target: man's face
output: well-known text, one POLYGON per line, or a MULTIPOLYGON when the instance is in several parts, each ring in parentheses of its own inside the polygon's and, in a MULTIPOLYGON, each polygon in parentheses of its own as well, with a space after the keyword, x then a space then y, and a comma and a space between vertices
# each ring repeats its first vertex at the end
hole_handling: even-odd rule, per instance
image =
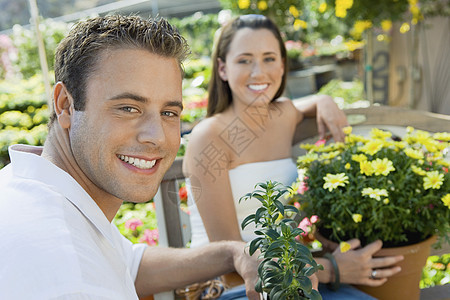
POLYGON ((144 50, 128 49, 118 49, 103 52, 92 75, 88 78, 85 111, 75 111, 69 131, 71 147, 74 157, 88 183, 124 201, 143 202, 150 200, 156 192, 160 182, 175 158, 180 142, 180 114, 182 110, 182 84, 181 71, 176 59, 162 57, 144 50))

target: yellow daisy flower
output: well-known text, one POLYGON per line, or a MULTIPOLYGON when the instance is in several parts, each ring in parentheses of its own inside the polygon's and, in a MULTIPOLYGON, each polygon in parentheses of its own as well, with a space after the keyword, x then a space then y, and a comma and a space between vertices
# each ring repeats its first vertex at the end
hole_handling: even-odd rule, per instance
POLYGON ((352 154, 352 160, 360 163, 363 161, 366 161, 367 160, 367 156, 363 154, 359 154, 359 155, 354 154, 353 156, 352 154))
POLYGON ((426 171, 422 169, 421 168, 414 165, 411 165, 411 168, 414 173, 421 176, 425 176, 426 175, 426 171))
POLYGON ((450 195, 448 192, 446 195, 441 198, 441 199, 445 206, 447 206, 450 210, 450 195))
POLYGON ((350 163, 346 163, 345 165, 345 169, 347 169, 347 170, 351 168, 351 164, 350 163))
POLYGON ((404 150, 404 153, 408 156, 415 159, 423 159, 424 157, 423 152, 419 150, 417 150, 410 148, 408 148, 404 150))
POLYGON ((340 151, 332 151, 334 152, 324 153, 320 156, 320 158, 321 160, 332 159, 340 154, 340 151))
POLYGON ((354 222, 357 223, 361 222, 363 217, 361 214, 353 214, 352 217, 354 222))
POLYGON ((344 127, 343 130, 344 134, 348 135, 351 134, 352 130, 352 127, 350 126, 346 126, 348 127, 344 127))
POLYGON ((440 133, 435 133, 433 136, 433 138, 437 140, 442 141, 450 142, 450 133, 448 132, 438 132, 440 133))
POLYGON ((376 189, 370 188, 364 188, 362 191, 362 195, 365 196, 370 196, 368 197, 378 200, 376 201, 380 201, 381 200, 381 196, 388 197, 388 193, 385 189, 381 189, 375 188, 376 189))
POLYGON ((368 142, 363 146, 359 149, 359 150, 367 154, 372 155, 376 154, 376 153, 382 149, 383 145, 383 141, 379 140, 372 140, 368 142))
POLYGON ((424 178, 424 182, 423 185, 426 190, 431 188, 434 189, 439 189, 441 186, 443 182, 444 178, 444 174, 440 173, 437 171, 430 171, 432 172, 427 172, 424 178))
POLYGON ((331 174, 329 173, 323 178, 325 182, 323 186, 324 189, 328 189, 330 192, 340 186, 344 187, 346 183, 349 183, 349 179, 347 175, 344 174, 346 173, 331 174))
POLYGON ((372 166, 371 162, 367 161, 361 161, 360 164, 360 172, 361 174, 365 174, 367 176, 371 176, 374 172, 373 166, 372 166))
POLYGON ((340 245, 340 249, 341 253, 344 253, 350 250, 351 248, 350 244, 346 242, 341 242, 340 245))
POLYGON ((395 169, 393 165, 393 162, 386 158, 381 159, 377 158, 377 159, 371 162, 372 167, 375 174, 376 175, 378 176, 379 175, 387 176, 391 171, 395 171, 395 169))
POLYGON ((381 130, 377 128, 373 128, 371 131, 370 135, 375 139, 379 139, 384 140, 391 137, 392 135, 392 133, 387 131, 381 130))
POLYGON ((306 165, 318 159, 318 154, 314 153, 308 153, 308 154, 298 157, 297 162, 298 164, 302 165, 306 165))
POLYGON ((384 204, 389 204, 389 202, 390 202, 388 198, 385 198, 383 201, 384 204))

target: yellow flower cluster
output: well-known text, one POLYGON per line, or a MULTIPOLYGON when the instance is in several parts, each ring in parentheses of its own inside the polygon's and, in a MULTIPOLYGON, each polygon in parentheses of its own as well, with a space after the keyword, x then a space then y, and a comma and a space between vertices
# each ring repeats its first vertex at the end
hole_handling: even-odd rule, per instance
POLYGON ((238 5, 239 9, 244 10, 244 9, 248 9, 250 6, 250 0, 238 0, 238 5))
POLYGON ((301 28, 306 29, 307 27, 307 23, 304 21, 299 19, 295 19, 293 26, 295 30, 299 30, 301 28))
POLYGON ((335 15, 340 18, 345 18, 347 14, 347 10, 351 8, 353 5, 353 0, 336 0, 335 5, 335 15))
POLYGON ((351 29, 350 33, 354 38, 359 40, 361 37, 363 32, 367 29, 371 28, 372 26, 372 22, 368 20, 359 20, 355 22, 352 29, 351 29))
MULTIPOLYGON (((385 238, 400 234, 401 226, 386 224, 401 224, 401 221, 388 219, 395 215, 410 222, 413 231, 421 231, 426 227, 431 230, 437 229, 441 234, 449 224, 442 223, 450 215, 449 164, 447 152, 450 146, 450 134, 445 132, 432 134, 428 132, 408 127, 405 134, 399 142, 392 132, 374 128, 366 138, 352 133, 352 127, 344 128, 345 144, 339 143, 325 144, 321 141, 313 145, 301 146, 309 152, 298 158, 299 168, 303 168, 303 176, 298 178, 306 189, 302 189, 300 199, 305 201, 301 208, 309 214, 313 213, 319 215, 323 223, 331 226, 333 237, 338 241, 350 232, 363 235, 370 229, 383 227, 383 232, 397 232, 391 235, 386 233, 385 238), (383 225, 374 224, 382 220, 387 223, 383 225), (410 214, 420 216, 420 222, 410 214)), ((341 250, 346 251, 349 246, 341 242, 341 250)), ((375 237, 380 233, 373 233, 375 237)))
POLYGON ((412 18, 411 23, 415 25, 416 23, 417 25, 418 21, 423 19, 423 16, 419 8, 418 4, 418 0, 408 0, 410 7, 409 5, 409 9, 412 15, 412 18))
POLYGON ((263 11, 267 10, 268 6, 267 2, 265 1, 258 1, 257 6, 260 11, 263 11))

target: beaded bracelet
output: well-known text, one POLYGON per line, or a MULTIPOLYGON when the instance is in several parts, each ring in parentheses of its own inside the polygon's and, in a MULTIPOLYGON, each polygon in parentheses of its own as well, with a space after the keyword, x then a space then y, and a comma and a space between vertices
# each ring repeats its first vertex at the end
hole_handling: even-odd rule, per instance
POLYGON ((331 281, 330 282, 328 285, 329 289, 336 291, 339 289, 340 285, 340 277, 338 265, 333 255, 329 253, 327 253, 323 256, 328 259, 329 259, 333 267, 334 272, 335 276, 334 281, 329 280, 331 281))

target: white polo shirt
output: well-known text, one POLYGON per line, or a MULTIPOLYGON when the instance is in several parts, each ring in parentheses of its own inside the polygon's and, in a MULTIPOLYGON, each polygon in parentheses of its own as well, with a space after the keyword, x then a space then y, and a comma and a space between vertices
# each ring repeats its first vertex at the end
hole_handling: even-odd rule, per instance
POLYGON ((147 245, 134 245, 121 235, 116 226, 110 223, 94 201, 70 175, 39 155, 43 148, 23 145, 14 145, 9 148, 11 164, 0 170, 0 299, 138 299, 134 284, 142 255, 147 245))

